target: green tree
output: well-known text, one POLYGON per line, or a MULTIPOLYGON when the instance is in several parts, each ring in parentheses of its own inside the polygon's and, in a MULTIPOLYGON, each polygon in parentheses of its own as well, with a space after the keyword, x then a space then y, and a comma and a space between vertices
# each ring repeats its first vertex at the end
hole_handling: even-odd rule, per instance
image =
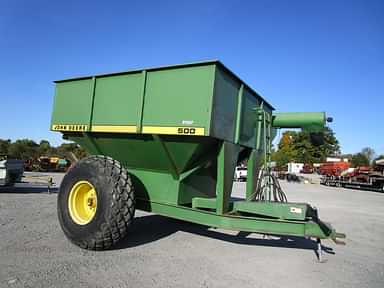
POLYGON ((271 160, 276 162, 276 165, 279 167, 285 166, 288 162, 294 161, 296 157, 296 153, 293 149, 292 142, 293 144, 293 138, 296 134, 298 132, 292 131, 285 131, 282 135, 282 136, 278 145, 278 149, 272 153, 271 160))
POLYGON ((318 162, 324 162, 328 156, 335 155, 339 155, 340 153, 340 147, 339 142, 336 137, 334 132, 331 128, 327 127, 325 127, 324 132, 324 144, 319 146, 318 148, 319 148, 318 152, 319 152, 318 162))
POLYGON ((305 132, 300 132, 293 136, 292 148, 294 152, 295 155, 294 162, 305 163, 314 163, 316 160, 316 149, 314 145, 310 142, 309 137, 309 133, 305 132))
POLYGON ((285 166, 289 162, 314 163, 324 162, 327 156, 336 155, 340 153, 340 148, 339 143, 334 133, 330 128, 326 127, 323 132, 324 138, 324 143, 317 146, 311 142, 309 133, 305 131, 296 132, 294 131, 285 131, 278 145, 278 150, 272 154, 272 160, 276 162, 277 166, 285 166))
POLYGON ((3 155, 8 155, 9 153, 9 148, 11 144, 11 140, 7 139, 9 140, 0 139, 0 156, 3 155))
POLYGON ((54 156, 56 154, 55 151, 56 149, 50 145, 49 141, 45 140, 41 140, 39 144, 38 151, 39 156, 54 156))
POLYGON ((64 143, 57 147, 57 152, 60 157, 69 157, 68 153, 72 153, 74 154, 76 158, 80 159, 85 157, 88 156, 88 153, 81 147, 77 144, 75 143, 64 143))
POLYGON ((364 153, 360 152, 358 153, 353 155, 351 161, 352 168, 353 167, 364 166, 368 166, 369 164, 369 160, 367 156, 364 153))
POLYGON ((361 153, 365 155, 369 162, 369 163, 373 163, 371 162, 373 161, 376 154, 374 150, 375 149, 373 149, 369 147, 366 147, 362 149, 361 153))
POLYGON ((22 140, 18 140, 10 145, 8 152, 9 156, 13 158, 21 159, 22 160, 26 160, 32 158, 37 158, 38 154, 38 149, 39 145, 35 142, 33 140, 27 139, 20 139, 22 140))

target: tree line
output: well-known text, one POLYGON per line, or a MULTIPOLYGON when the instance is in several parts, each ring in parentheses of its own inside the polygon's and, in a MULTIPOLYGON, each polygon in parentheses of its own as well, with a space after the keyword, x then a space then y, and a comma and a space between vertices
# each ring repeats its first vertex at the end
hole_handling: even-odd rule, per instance
POLYGON ((80 159, 88 155, 85 150, 75 143, 64 143, 59 146, 55 147, 51 145, 49 141, 45 140, 42 140, 38 143, 32 140, 28 139, 20 139, 13 142, 9 139, 0 139, 0 156, 5 155, 10 158, 23 160, 36 159, 42 156, 50 157, 55 156, 62 158, 68 158, 68 153, 72 152, 78 159, 80 159))
MULTIPOLYGON (((341 155, 339 142, 331 129, 327 127, 324 132, 324 144, 316 146, 310 140, 309 133, 304 131, 288 131, 284 132, 276 148, 272 153, 272 161, 275 161, 278 167, 282 167, 286 165, 290 162, 305 163, 313 164, 314 163, 321 163, 326 161, 326 157, 335 156, 346 158, 350 160, 353 167, 370 165, 376 159, 384 158, 384 155, 377 156, 374 150, 368 147, 364 148, 358 153, 345 155, 341 155)), ((79 159, 88 155, 85 150, 75 143, 64 143, 56 147, 52 146, 48 140, 42 140, 38 143, 29 139, 20 139, 13 142, 8 139, 0 139, 0 156, 5 155, 11 158, 19 159, 23 160, 36 159, 42 156, 55 156, 63 158, 67 158, 70 151, 79 159)))
POLYGON ((284 132, 276 148, 272 153, 272 160, 275 161, 278 167, 282 167, 286 165, 290 162, 314 164, 312 163, 321 163, 325 162, 327 157, 337 156, 336 157, 348 158, 352 167, 365 166, 371 165, 373 161, 384 157, 384 155, 377 156, 374 150, 368 147, 364 148, 359 152, 354 154, 341 154, 339 142, 336 137, 334 132, 328 126, 324 131, 324 143, 320 145, 315 145, 311 142, 309 133, 305 131, 288 131, 284 132))

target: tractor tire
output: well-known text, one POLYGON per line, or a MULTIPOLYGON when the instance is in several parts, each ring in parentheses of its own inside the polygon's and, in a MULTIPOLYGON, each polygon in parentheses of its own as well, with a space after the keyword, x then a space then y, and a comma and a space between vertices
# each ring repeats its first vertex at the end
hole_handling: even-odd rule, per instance
POLYGON ((97 250, 103 250, 111 248, 116 243, 127 235, 128 229, 134 217, 135 205, 134 189, 129 175, 126 169, 117 161, 105 156, 90 156, 79 161, 67 172, 61 184, 57 202, 58 208, 58 216, 61 227, 65 235, 70 241, 84 249, 97 250))

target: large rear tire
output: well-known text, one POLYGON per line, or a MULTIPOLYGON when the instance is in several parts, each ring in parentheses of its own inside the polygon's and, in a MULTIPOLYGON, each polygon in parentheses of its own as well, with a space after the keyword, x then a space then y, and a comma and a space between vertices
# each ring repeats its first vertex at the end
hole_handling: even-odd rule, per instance
POLYGON ((84 249, 97 250, 109 249, 113 245, 126 236, 129 227, 134 217, 135 207, 134 191, 131 180, 126 169, 118 162, 109 157, 103 156, 91 156, 81 160, 67 172, 62 182, 58 198, 58 216, 60 224, 65 234, 70 241, 84 249))

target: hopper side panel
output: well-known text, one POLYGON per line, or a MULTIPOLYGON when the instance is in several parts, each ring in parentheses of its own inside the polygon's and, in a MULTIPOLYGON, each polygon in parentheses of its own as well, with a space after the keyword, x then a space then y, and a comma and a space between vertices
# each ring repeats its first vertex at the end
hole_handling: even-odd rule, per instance
POLYGON ((210 105, 212 97, 213 73, 214 65, 205 66, 187 67, 161 70, 157 71, 148 71, 147 76, 143 113, 143 133, 163 134, 174 133, 172 129, 177 131, 177 127, 192 127, 199 128, 194 131, 199 131, 199 135, 208 135, 209 124, 210 105))
POLYGON ((258 100, 248 89, 244 89, 244 94, 242 104, 241 112, 242 114, 240 128, 240 137, 239 142, 240 144, 248 147, 255 148, 256 136, 256 107, 259 105, 258 100))
POLYGON ((215 81, 214 97, 212 111, 211 136, 234 143, 237 107, 237 99, 241 83, 230 74, 225 72, 221 67, 217 67, 215 81))
POLYGON ((135 73, 133 74, 129 74, 96 78, 96 83, 94 104, 92 120, 92 128, 94 131, 105 129, 109 131, 117 127, 123 130, 132 127, 132 131, 136 131, 137 120, 141 106, 140 101, 141 97, 143 77, 142 73, 135 73))
POLYGON ((51 129, 54 130, 53 126, 56 125, 66 125, 84 125, 88 127, 91 115, 93 92, 93 79, 86 79, 82 80, 69 81, 56 84, 56 92, 51 122, 51 129))

